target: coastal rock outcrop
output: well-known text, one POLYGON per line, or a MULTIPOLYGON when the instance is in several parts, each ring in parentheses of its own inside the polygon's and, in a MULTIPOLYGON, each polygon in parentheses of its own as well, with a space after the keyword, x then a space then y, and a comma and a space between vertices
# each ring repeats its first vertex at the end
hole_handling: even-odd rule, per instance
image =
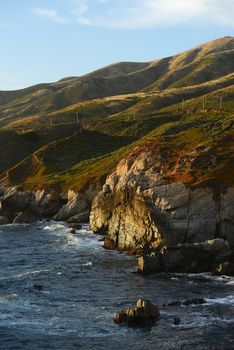
POLYGON ((182 244, 180 243, 174 246, 168 247, 164 246, 158 251, 143 255, 138 258, 138 271, 141 273, 145 273, 165 271, 174 272, 174 271, 187 272, 201 272, 210 271, 217 264, 228 259, 231 259, 232 254, 232 250, 228 241, 219 238, 199 243, 186 243, 182 244))
POLYGON ((0 197, 0 224, 5 224, 10 222, 19 223, 31 223, 39 219, 44 218, 52 219, 59 221, 66 221, 74 225, 75 224, 88 222, 89 218, 91 202, 99 190, 99 188, 89 187, 83 194, 70 190, 66 193, 65 193, 47 189, 42 190, 38 190, 35 192, 25 191, 21 191, 14 187, 10 187, 5 189, 1 188, 0 197))
POLYGON ((34 207, 34 202, 35 198, 33 192, 27 192, 19 191, 13 187, 8 189, 4 192, 0 198, 0 214, 4 219, 2 223, 3 225, 4 221, 11 222, 15 221, 16 222, 20 222, 22 217, 24 216, 27 223, 27 218, 30 222, 32 216, 34 216, 32 207, 34 207))
POLYGON ((134 305, 128 308, 124 309, 119 313, 115 314, 114 322, 118 324, 126 324, 130 326, 150 326, 154 324, 156 320, 160 317, 160 313, 158 307, 150 302, 150 301, 142 299, 139 299, 134 305))
POLYGON ((221 275, 234 276, 234 262, 230 262, 228 261, 223 263, 222 263, 216 266, 213 272, 214 275, 221 275))
POLYGON ((146 272, 146 265, 148 270, 156 272, 164 270, 171 271, 206 271, 211 269, 214 263, 225 261, 231 256, 234 246, 234 187, 225 187, 218 184, 194 186, 192 182, 193 167, 200 155, 199 152, 179 158, 174 156, 172 151, 159 146, 155 146, 149 143, 145 148, 138 147, 129 155, 119 163, 115 171, 109 175, 103 188, 94 199, 90 216, 90 227, 94 232, 107 234, 109 245, 120 250, 128 250, 134 247, 140 247, 144 253, 139 262, 140 270, 146 272))
POLYGON ((4 223, 5 221, 9 222, 20 223, 32 223, 38 219, 45 218, 51 218, 59 210, 66 200, 63 195, 53 191, 44 190, 35 192, 23 191, 19 191, 17 188, 13 187, 11 188, 7 188, 0 198, 0 215, 2 218, 1 222, 4 223))
POLYGON ((62 221, 66 221, 70 223, 81 223, 88 222, 89 220, 90 209, 91 203, 94 197, 97 193, 98 192, 93 192, 89 189, 84 193, 83 194, 75 192, 71 190, 68 191, 68 198, 67 203, 62 206, 59 210, 54 217, 54 220, 62 221))

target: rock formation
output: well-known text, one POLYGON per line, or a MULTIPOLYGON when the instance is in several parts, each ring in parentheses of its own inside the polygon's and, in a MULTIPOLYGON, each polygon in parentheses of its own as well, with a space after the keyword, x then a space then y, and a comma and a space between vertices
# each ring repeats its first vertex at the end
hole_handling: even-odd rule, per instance
POLYGON ((139 270, 143 272, 152 271, 192 271, 196 272, 210 270, 215 263, 220 263, 229 259, 233 252, 234 244, 234 187, 227 188, 218 184, 211 185, 205 184, 197 186, 191 181, 194 165, 201 156, 200 151, 181 157, 175 156, 172 151, 149 142, 143 147, 137 147, 133 152, 120 162, 116 169, 107 179, 102 191, 97 195, 93 202, 90 218, 90 227, 95 232, 107 234, 107 240, 111 246, 121 250, 128 250, 134 247, 142 248, 144 253, 139 262, 139 270))
POLYGON ((54 191, 43 190, 34 192, 24 191, 20 191, 13 187, 11 188, 7 188, 0 198, 0 209, 1 223, 3 224, 8 222, 21 223, 31 223, 39 219, 44 218, 52 218, 55 213, 59 210, 66 200, 66 196, 65 196, 54 191))
POLYGON ((130 326, 150 326, 154 324, 156 320, 160 317, 160 313, 158 307, 150 302, 150 301, 142 299, 139 299, 134 305, 128 308, 124 309, 119 313, 117 313, 114 319, 114 322, 120 324, 126 324, 130 326))
POLYGON ((0 225, 14 222, 15 223, 31 223, 42 218, 47 218, 59 221, 66 221, 71 224, 73 228, 80 223, 88 222, 89 218, 91 202, 94 197, 98 192, 89 188, 82 194, 69 190, 68 193, 60 193, 53 190, 39 190, 35 192, 25 191, 21 191, 14 187, 10 187, 0 192, 0 225))
POLYGON ((63 221, 67 221, 73 223, 88 222, 89 218, 90 210, 90 204, 85 196, 70 190, 68 192, 68 199, 67 203, 63 206, 62 207, 54 217, 55 220, 63 221))

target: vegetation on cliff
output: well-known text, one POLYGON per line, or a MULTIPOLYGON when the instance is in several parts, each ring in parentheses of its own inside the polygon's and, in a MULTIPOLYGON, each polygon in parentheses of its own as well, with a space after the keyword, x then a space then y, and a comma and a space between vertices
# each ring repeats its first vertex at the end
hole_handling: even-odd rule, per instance
POLYGON ((15 92, 0 92, 0 185, 16 185, 22 188, 33 189, 51 187, 62 190, 72 189, 81 190, 92 184, 103 184, 107 174, 111 173, 121 159, 133 151, 139 153, 146 147, 154 148, 156 153, 160 147, 165 149, 165 156, 161 163, 167 167, 169 181, 178 180, 195 186, 199 184, 216 183, 227 185, 233 184, 234 174, 234 118, 233 114, 234 100, 234 38, 223 38, 203 45, 179 55, 147 63, 121 63, 112 65, 82 77, 65 79, 53 84, 43 84, 15 92), (168 171, 171 165, 177 165, 176 171, 168 171))

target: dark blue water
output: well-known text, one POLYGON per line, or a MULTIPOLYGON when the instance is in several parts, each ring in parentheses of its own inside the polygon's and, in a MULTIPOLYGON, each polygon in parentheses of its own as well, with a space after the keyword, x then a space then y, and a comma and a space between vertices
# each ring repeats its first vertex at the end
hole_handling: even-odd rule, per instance
POLYGON ((47 349, 104 349, 108 350, 117 349, 150 350, 157 349, 234 349, 234 278, 212 278, 207 275, 175 275, 164 274, 144 277, 135 273, 136 258, 104 250, 96 236, 84 229, 75 236, 67 235, 65 226, 52 223, 41 223, 31 226, 0 226, 0 349, 28 350, 47 349), (113 324, 114 313, 141 297, 148 298, 161 308, 161 318, 155 326, 150 329, 131 329, 113 324), (201 296, 207 299, 207 304, 196 306, 162 308, 163 304, 173 300, 182 300, 201 296), (174 316, 181 317, 181 326, 172 326, 174 316), (38 291, 33 289, 33 284, 43 285, 43 291, 38 291))

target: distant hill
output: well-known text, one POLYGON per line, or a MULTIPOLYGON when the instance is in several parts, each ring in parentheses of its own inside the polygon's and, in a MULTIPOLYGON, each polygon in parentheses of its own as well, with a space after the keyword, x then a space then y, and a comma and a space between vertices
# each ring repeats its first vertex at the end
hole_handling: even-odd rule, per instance
POLYGON ((90 182, 102 182, 106 175, 124 155, 137 144, 144 143, 147 138, 157 138, 167 141, 172 134, 180 142, 186 139, 186 147, 191 148, 208 141, 215 146, 223 141, 222 157, 231 157, 230 139, 233 135, 234 79, 234 37, 225 37, 202 45, 177 55, 150 62, 142 63, 122 62, 113 64, 80 77, 68 77, 54 83, 37 85, 16 91, 0 91, 0 184, 5 185, 19 185, 30 188, 36 188, 56 185, 62 188, 80 188, 90 182), (227 134, 229 139, 225 142, 227 134))

